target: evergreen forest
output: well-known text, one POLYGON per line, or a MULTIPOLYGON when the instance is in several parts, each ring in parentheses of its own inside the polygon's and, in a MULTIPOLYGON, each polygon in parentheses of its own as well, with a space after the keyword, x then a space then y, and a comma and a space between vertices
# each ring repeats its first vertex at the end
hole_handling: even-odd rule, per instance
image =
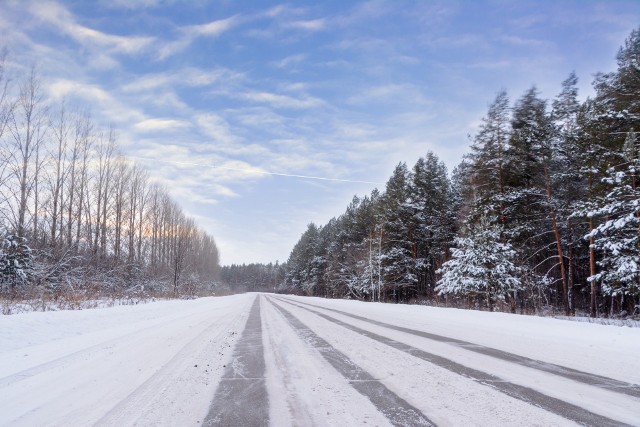
POLYGON ((632 32, 617 53, 617 70, 596 75, 593 81, 594 95, 581 102, 577 88, 578 78, 573 72, 562 82, 554 99, 543 99, 535 85, 513 101, 504 89, 496 94, 471 142, 469 151, 451 173, 432 151, 410 166, 403 162, 397 165, 382 192, 376 189, 368 195, 354 197, 345 212, 321 226, 311 223, 295 245, 285 265, 223 266, 222 281, 242 290, 270 290, 325 297, 403 303, 418 303, 526 313, 558 313, 597 316, 637 316, 640 309, 640 132, 640 29, 632 32))

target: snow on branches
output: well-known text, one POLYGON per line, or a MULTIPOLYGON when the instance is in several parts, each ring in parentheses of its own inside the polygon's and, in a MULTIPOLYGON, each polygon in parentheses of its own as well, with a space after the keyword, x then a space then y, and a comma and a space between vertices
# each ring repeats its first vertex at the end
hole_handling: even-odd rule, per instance
POLYGON ((522 284, 519 276, 521 269, 513 262, 516 253, 511 244, 502 240, 502 225, 492 223, 484 216, 479 223, 470 226, 467 236, 456 238, 456 248, 452 249, 453 258, 446 262, 439 271, 442 275, 435 290, 441 295, 448 294, 470 295, 485 295, 490 303, 496 300, 504 300, 506 295, 521 288, 522 284))
POLYGON ((640 181, 640 159, 638 155, 638 143, 636 135, 633 131, 628 134, 625 144, 624 155, 626 162, 617 170, 611 167, 603 182, 611 187, 610 191, 597 203, 597 207, 588 213, 588 217, 604 218, 603 222, 584 238, 594 237, 594 247, 603 253, 603 257, 598 263, 602 270, 598 273, 589 277, 589 281, 597 281, 601 283, 604 292, 611 295, 640 295, 640 181))

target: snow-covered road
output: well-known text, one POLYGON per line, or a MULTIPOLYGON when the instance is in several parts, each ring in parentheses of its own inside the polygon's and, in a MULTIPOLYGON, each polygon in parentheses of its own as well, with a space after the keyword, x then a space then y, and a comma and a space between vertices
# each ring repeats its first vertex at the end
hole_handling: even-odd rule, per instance
POLYGON ((640 329, 564 321, 553 319, 438 308, 271 295, 248 294, 225 297, 70 312, 32 313, 0 317, 0 425, 181 425, 270 425, 274 426, 353 425, 541 425, 640 425, 640 329))

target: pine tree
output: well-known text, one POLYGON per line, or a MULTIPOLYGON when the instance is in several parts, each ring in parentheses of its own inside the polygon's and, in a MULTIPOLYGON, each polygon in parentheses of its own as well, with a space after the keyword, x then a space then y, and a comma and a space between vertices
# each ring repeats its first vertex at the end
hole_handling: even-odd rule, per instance
POLYGON ((316 257, 319 251, 319 229, 314 223, 310 223, 298 242, 294 247, 287 262, 288 268, 286 279, 289 288, 308 295, 312 295, 314 287, 317 285, 321 274, 318 268, 318 261, 316 257))
POLYGON ((0 247, 0 284, 8 284, 11 297, 13 298, 17 286, 26 283, 33 269, 33 254, 31 248, 28 246, 26 238, 15 235, 8 235, 2 241, 0 247))
MULTIPOLYGON (((551 282, 560 284, 559 290, 565 310, 568 311, 568 293, 562 248, 550 176, 554 154, 554 138, 555 132, 551 118, 546 111, 546 101, 539 98, 537 89, 533 86, 517 101, 513 112, 511 137, 509 141, 507 173, 505 198, 508 202, 505 212, 506 219, 505 223, 509 239, 518 253, 521 265, 529 264, 528 272, 535 274, 537 269, 544 271, 546 276, 556 274, 551 282)), ((536 280, 531 276, 528 281, 536 280)))
POLYGON ((405 163, 400 163, 395 169, 391 177, 386 184, 386 191, 381 200, 382 238, 382 244, 381 265, 384 284, 388 294, 396 302, 407 298, 415 293, 417 282, 417 276, 415 272, 416 259, 415 244, 416 230, 411 228, 413 222, 410 201, 410 188, 411 176, 405 163))
POLYGON ((626 161, 618 167, 611 167, 604 181, 611 186, 611 190, 599 201, 599 206, 588 215, 592 217, 600 217, 604 219, 586 238, 593 237, 596 250, 601 251, 603 255, 598 264, 602 269, 588 280, 601 282, 603 293, 614 296, 629 296, 632 302, 629 307, 634 307, 633 297, 640 296, 640 144, 636 134, 632 131, 627 136, 624 149, 626 161))
POLYGON ((509 120, 509 101, 506 91, 500 91, 490 106, 471 147, 471 173, 470 177, 474 192, 474 212, 496 212, 499 216, 500 220, 504 222, 504 213, 506 174, 506 152, 511 130, 509 120))
POLYGON ((443 265, 440 271, 442 275, 435 290, 441 295, 450 294, 470 296, 484 296, 491 311, 496 301, 503 301, 510 294, 521 289, 522 285, 519 277, 521 270, 514 262, 516 253, 511 244, 503 242, 503 226, 495 221, 491 221, 486 217, 482 217, 478 223, 471 226, 466 236, 455 239, 455 246, 452 250, 452 258, 443 265))
MULTIPOLYGON (((634 30, 619 51, 617 56, 618 68, 616 72, 597 75, 593 85, 596 90, 596 97, 586 101, 578 113, 579 133, 578 143, 580 147, 582 170, 587 182, 587 196, 583 202, 576 204, 573 217, 583 217, 599 207, 601 199, 610 191, 607 179, 601 179, 608 176, 611 167, 624 163, 623 148, 627 134, 635 129, 640 129, 640 36, 640 30, 634 30)), ((589 243, 590 311, 591 317, 596 317, 597 313, 598 272, 595 248, 594 231, 598 226, 597 217, 587 216, 589 243)))
MULTIPOLYGON (((586 178, 582 171, 581 152, 579 142, 579 130, 578 115, 581 107, 578 99, 577 76, 573 71, 562 83, 562 89, 559 95, 553 100, 551 116, 555 129, 555 134, 552 157, 549 168, 550 184, 553 190, 553 207, 558 215, 556 229, 560 228, 565 236, 561 243, 566 247, 568 271, 566 275, 568 292, 568 309, 571 314, 575 314, 575 299, 574 285, 576 274, 576 261, 586 249, 581 238, 581 225, 576 223, 572 216, 576 206, 587 198, 586 186, 586 178)), ((560 239, 556 232, 556 244, 560 239)))
POLYGON ((415 269, 418 280, 418 294, 430 294, 435 286, 435 272, 445 260, 449 244, 455 235, 455 229, 454 212, 450 209, 451 199, 451 186, 447 174, 446 166, 431 151, 425 157, 419 159, 413 169, 413 179, 411 183, 410 207, 413 211, 412 218, 414 223, 412 227, 415 231, 414 243, 415 261, 415 269))

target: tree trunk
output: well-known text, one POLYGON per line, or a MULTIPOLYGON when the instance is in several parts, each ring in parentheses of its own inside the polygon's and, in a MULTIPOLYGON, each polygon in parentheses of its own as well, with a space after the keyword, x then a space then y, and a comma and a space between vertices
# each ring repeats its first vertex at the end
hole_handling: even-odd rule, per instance
POLYGON ((564 263, 564 259, 561 240, 559 230, 557 224, 555 209, 552 204, 552 193, 550 179, 547 166, 545 163, 544 169, 544 173, 546 188, 547 198, 550 208, 551 219, 556 245, 556 249, 559 261, 563 293, 563 304, 566 316, 570 314, 570 307, 568 296, 568 288, 564 263))
MULTIPOLYGON (((594 244, 594 239, 591 234, 593 230, 593 219, 589 217, 589 229, 590 233, 589 242, 589 254, 590 276, 593 278, 596 273, 595 251, 594 244)), ((594 318, 597 317, 596 292, 597 292, 597 282, 593 279, 590 284, 590 317, 594 318)))

